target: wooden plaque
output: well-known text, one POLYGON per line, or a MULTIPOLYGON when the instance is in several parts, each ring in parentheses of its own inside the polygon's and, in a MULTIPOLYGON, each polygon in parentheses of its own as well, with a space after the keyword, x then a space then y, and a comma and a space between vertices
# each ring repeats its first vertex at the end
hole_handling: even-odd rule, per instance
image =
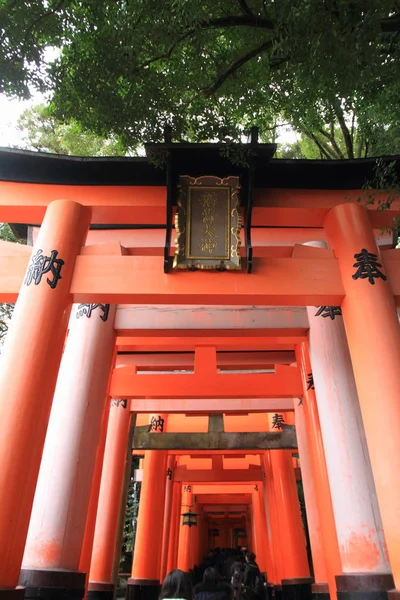
POLYGON ((241 269, 240 246, 240 239, 241 217, 239 213, 239 177, 220 178, 212 176, 205 176, 194 178, 187 176, 180 176, 178 206, 175 220, 176 234, 174 268, 189 269, 213 269, 217 270, 234 269, 241 269))

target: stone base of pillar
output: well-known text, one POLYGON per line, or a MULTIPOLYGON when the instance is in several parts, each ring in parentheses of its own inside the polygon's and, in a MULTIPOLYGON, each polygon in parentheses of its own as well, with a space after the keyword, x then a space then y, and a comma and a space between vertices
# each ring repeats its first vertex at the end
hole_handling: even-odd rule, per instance
POLYGON ((311 585, 312 595, 312 599, 315 600, 330 600, 329 588, 328 584, 324 583, 315 583, 311 585))
POLYGON ((66 598, 69 600, 82 600, 85 593, 85 584, 86 574, 81 572, 56 570, 28 569, 21 569, 19 584, 25 588, 25 599, 62 600, 66 598))
POLYGON ((23 600, 25 595, 25 589, 21 587, 18 587, 13 589, 7 588, 0 588, 0 600, 23 600))
POLYGON ((283 596, 282 587, 281 585, 275 585, 274 588, 275 596, 275 600, 282 600, 283 596))
POLYGON ((313 582, 313 578, 294 578, 292 579, 286 579, 282 580, 282 596, 283 600, 312 600, 312 594, 311 587, 313 582))
POLYGON ((394 590, 389 590, 387 593, 388 600, 400 600, 400 590, 392 589, 394 590))
POLYGON ((158 600, 158 596, 160 591, 160 582, 157 580, 137 579, 131 578, 127 580, 126 596, 126 600, 158 600))
MULTIPOLYGON (((388 590, 392 590, 394 586, 393 578, 391 574, 383 573, 360 573, 356 574, 343 574, 335 577, 337 589, 337 596, 338 600, 388 600, 388 590)), ((397 598, 395 596, 391 598, 397 598)))
POLYGON ((93 582, 89 582, 88 586, 87 599, 90 600, 114 600, 115 590, 115 585, 109 583, 93 582))
POLYGON ((272 600, 274 597, 274 585, 271 583, 267 583, 266 590, 266 595, 265 595, 267 600, 272 600))

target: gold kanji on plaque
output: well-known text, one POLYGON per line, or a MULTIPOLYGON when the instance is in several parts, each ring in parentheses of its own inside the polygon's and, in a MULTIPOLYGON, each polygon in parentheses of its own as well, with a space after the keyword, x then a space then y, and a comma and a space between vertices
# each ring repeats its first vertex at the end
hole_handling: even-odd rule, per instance
POLYGON ((207 269, 224 270, 241 269, 240 240, 241 216, 239 212, 239 178, 234 176, 221 179, 213 176, 205 176, 194 178, 187 176, 181 176, 179 182, 179 190, 178 207, 175 220, 176 231, 174 268, 187 269, 207 269))

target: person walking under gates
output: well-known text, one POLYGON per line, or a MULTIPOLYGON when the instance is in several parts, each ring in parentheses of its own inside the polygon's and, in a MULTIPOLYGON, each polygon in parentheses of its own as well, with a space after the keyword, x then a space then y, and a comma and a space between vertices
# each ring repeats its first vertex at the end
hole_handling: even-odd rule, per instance
POLYGON ((237 555, 231 567, 231 582, 233 589, 234 600, 239 600, 242 587, 244 580, 244 564, 240 559, 240 555, 237 555))
POLYGON ((168 574, 165 578, 160 591, 159 600, 193 600, 193 596, 192 585, 188 574, 181 570, 175 569, 168 574))
POLYGON ((255 563, 256 555, 252 552, 248 552, 245 559, 246 563, 244 574, 244 582, 243 580, 244 594, 247 600, 258 600, 264 597, 265 594, 264 581, 263 577, 256 562, 255 563))
POLYGON ((233 590, 230 584, 224 582, 216 569, 211 567, 206 569, 203 578, 203 582, 197 585, 194 589, 194 600, 233 600, 233 590))

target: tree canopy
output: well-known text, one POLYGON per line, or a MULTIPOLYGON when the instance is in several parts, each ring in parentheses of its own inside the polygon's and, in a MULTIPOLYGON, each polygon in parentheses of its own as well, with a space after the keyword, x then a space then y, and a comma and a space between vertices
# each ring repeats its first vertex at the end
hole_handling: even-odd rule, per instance
POLYGON ((126 148, 135 148, 140 142, 161 140, 165 124, 171 124, 175 139, 191 140, 236 139, 252 125, 258 125, 265 139, 271 139, 277 119, 287 121, 317 148, 319 156, 327 158, 345 158, 395 152, 400 138, 399 68, 400 4, 395 0, 171 0, 0 0, 1 46, 0 54, 1 92, 27 97, 30 85, 52 93, 52 108, 60 119, 72 119, 101 136, 118 138, 126 148), (49 47, 61 48, 60 57, 46 67, 45 50, 49 47))
POLYGON ((24 111, 18 120, 17 127, 21 135, 21 140, 17 146, 24 149, 59 154, 79 156, 107 156, 123 154, 123 149, 117 140, 104 139, 89 131, 85 131, 77 121, 73 119, 63 122, 54 117, 49 107, 44 105, 38 105, 24 111))

